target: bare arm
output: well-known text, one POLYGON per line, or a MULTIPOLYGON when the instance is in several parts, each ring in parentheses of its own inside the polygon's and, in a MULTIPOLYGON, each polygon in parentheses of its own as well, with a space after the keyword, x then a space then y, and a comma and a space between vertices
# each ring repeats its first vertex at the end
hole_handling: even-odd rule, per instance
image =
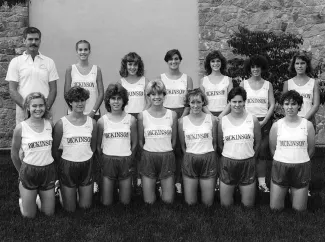
POLYGON ((283 88, 282 93, 284 93, 288 91, 288 81, 285 81, 283 85, 283 88))
POLYGON ((61 155, 60 150, 59 152, 59 147, 62 139, 63 133, 63 124, 61 118, 55 125, 53 131, 53 136, 52 151, 52 155, 55 160, 56 163, 58 163, 60 159, 61 155))
POLYGON ((102 141, 104 129, 104 121, 102 117, 98 120, 97 125, 97 153, 98 157, 101 157, 102 153, 102 149, 101 144, 102 146, 102 141))
POLYGON ((19 172, 21 165, 22 160, 21 162, 19 155, 19 151, 21 147, 21 138, 22 128, 21 124, 22 123, 18 124, 14 130, 12 141, 11 154, 11 158, 14 165, 18 173, 20 173, 19 172))
POLYGON ((172 148, 174 149, 176 145, 177 135, 177 122, 178 124, 177 116, 176 112, 172 111, 173 124, 172 125, 172 148))
MULTIPOLYGON (((212 114, 208 108, 206 104, 204 107, 203 105, 202 111, 207 114, 212 114)), ((202 92, 205 93, 205 89, 203 85, 203 77, 200 81, 199 87, 202 92)))
POLYGON ((47 105, 48 109, 52 109, 51 108, 56 98, 57 94, 57 81, 55 80, 50 82, 49 83, 49 94, 47 100, 47 105))
POLYGON ((71 76, 72 66, 69 66, 66 71, 65 75, 65 79, 64 92, 65 93, 69 91, 71 87, 72 80, 71 76))
POLYGON ((97 134, 97 125, 95 120, 93 118, 92 120, 93 127, 92 134, 91 142, 90 146, 91 144, 91 149, 93 153, 93 155, 96 151, 97 134))
POLYGON ((151 105, 149 97, 147 96, 146 89, 149 82, 149 81, 146 77, 145 80, 145 88, 144 92, 145 104, 144 110, 147 110, 151 105))
POLYGON ((9 90, 11 99, 19 106, 23 109, 23 105, 24 101, 23 97, 19 94, 18 90, 19 82, 11 81, 9 81, 9 90))
POLYGON ((269 146, 270 152, 272 156, 273 157, 275 153, 277 141, 277 136, 278 124, 277 122, 273 124, 270 131, 269 136, 269 146))
POLYGON ((184 133, 183 128, 183 118, 180 118, 178 121, 178 132, 181 148, 184 155, 186 152, 186 146, 184 133))
POLYGON ((219 148, 220 155, 222 153, 224 145, 223 138, 222 123, 222 119, 220 119, 218 123, 217 138, 217 148, 219 148))
POLYGON ((263 120, 263 121, 260 122, 261 127, 263 127, 269 120, 272 116, 274 111, 275 106, 275 102, 273 90, 273 87, 271 83, 269 83, 268 98, 269 108, 267 113, 263 120))
POLYGON ((131 128, 130 126, 131 132, 131 147, 132 155, 134 156, 136 152, 136 148, 138 144, 138 134, 137 125, 137 121, 132 115, 131 117, 131 128))
POLYGON ((144 134, 143 119, 143 113, 139 113, 138 118, 137 127, 138 125, 138 134, 139 146, 142 150, 143 149, 144 143, 145 142, 144 139, 144 134))
POLYGON ((308 134, 307 138, 308 150, 308 154, 310 158, 310 160, 313 156, 315 152, 315 131, 313 126, 311 122, 309 121, 308 120, 307 127, 308 134))
MULTIPOLYGON (((97 111, 102 103, 104 96, 104 89, 102 77, 102 73, 100 67, 97 66, 97 76, 96 80, 98 93, 98 97, 97 97, 96 101, 92 110, 96 110, 97 111)), ((93 117, 96 113, 97 112, 91 111, 88 115, 88 116, 93 117)))
POLYGON ((254 144, 255 158, 258 154, 258 153, 261 143, 261 137, 262 139, 261 132, 261 127, 258 120, 255 116, 253 116, 254 128, 254 144))
MULTIPOLYGON (((193 82, 191 77, 187 76, 187 91, 190 90, 194 89, 193 88, 193 82)), ((190 109, 189 107, 185 107, 183 113, 181 117, 183 117, 189 114, 190 110, 190 109)))
MULTIPOLYGON (((224 116, 230 113, 231 109, 230 111, 230 104, 228 103, 224 110, 219 114, 218 119, 219 120, 224 116)), ((233 88, 233 83, 231 78, 229 77, 228 76, 229 80, 229 84, 227 90, 227 95, 233 88)))
POLYGON ((218 126, 217 128, 218 123, 217 122, 217 118, 212 115, 212 144, 215 151, 217 151, 217 130, 218 126))
POLYGON ((311 109, 308 112, 305 117, 308 121, 309 120, 315 115, 319 108, 320 104, 320 97, 319 84, 318 80, 315 80, 313 92, 313 101, 311 109))

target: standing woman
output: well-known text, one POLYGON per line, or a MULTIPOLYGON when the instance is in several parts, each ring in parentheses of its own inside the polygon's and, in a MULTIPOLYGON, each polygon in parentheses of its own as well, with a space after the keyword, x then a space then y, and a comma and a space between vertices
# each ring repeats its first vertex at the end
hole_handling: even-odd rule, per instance
POLYGON ((226 76, 226 68, 227 62, 225 58, 220 51, 215 50, 211 52, 207 55, 205 59, 204 66, 206 72, 206 76, 200 80, 200 87, 207 97, 208 102, 207 106, 203 107, 203 111, 206 113, 210 112, 217 117, 217 120, 221 119, 222 117, 230 112, 230 108, 227 102, 227 96, 230 91, 233 87, 232 81, 230 77, 226 76))
MULTIPOLYGON (((99 108, 103 100, 104 92, 101 69, 96 65, 91 65, 89 62, 89 58, 91 51, 91 47, 89 42, 85 40, 81 40, 76 43, 76 50, 78 58, 78 63, 68 67, 67 71, 66 69, 65 80, 64 93, 67 93, 71 87, 76 86, 82 87, 89 91, 89 98, 86 102, 86 105, 84 110, 84 114, 89 116, 97 121, 100 117, 100 112, 99 108)), ((69 108, 68 113, 72 112, 69 108)))
POLYGON ((140 162, 139 163, 139 172, 142 177, 142 185, 144 201, 150 204, 154 203, 156 199, 155 191, 156 181, 160 179, 162 190, 162 200, 167 203, 172 203, 174 199, 174 188, 175 158, 173 150, 176 144, 177 128, 177 116, 175 112, 165 108, 163 104, 166 94, 166 89, 162 81, 158 80, 154 80, 149 82, 146 89, 146 93, 150 100, 151 106, 138 115, 138 123, 139 145, 141 149, 143 149, 140 162))
MULTIPOLYGON (((166 94, 164 102, 164 107, 174 111, 177 113, 177 118, 187 115, 189 112, 189 107, 185 107, 184 104, 186 92, 193 89, 193 83, 192 78, 185 74, 180 71, 180 64, 182 60, 182 57, 178 49, 172 49, 167 52, 164 59, 168 66, 168 72, 161 74, 158 78, 162 80, 166 88, 166 94)), ((178 137, 175 149, 176 163, 176 184, 177 193, 181 193, 181 162, 182 156, 180 144, 178 137)))
POLYGON ((102 163, 102 203, 105 205, 109 205, 113 203, 113 196, 115 181, 119 181, 119 191, 120 199, 123 204, 129 204, 131 199, 131 188, 132 186, 131 177, 134 166, 134 160, 137 144, 137 123, 135 117, 125 112, 125 107, 128 103, 128 92, 124 87, 117 83, 118 84, 110 84, 105 93, 104 103, 108 113, 104 115, 99 119, 98 124, 97 147, 97 151, 102 163))
POLYGON ((275 103, 274 97, 273 88, 272 84, 262 78, 262 73, 266 72, 268 67, 268 63, 265 57, 260 55, 254 55, 245 61, 244 67, 247 74, 249 74, 252 76, 247 80, 245 80, 239 84, 246 90, 247 94, 247 98, 245 106, 246 111, 251 114, 257 117, 261 127, 261 133, 262 137, 261 144, 258 155, 256 157, 256 168, 258 180, 258 189, 262 192, 269 192, 269 188, 267 187, 265 179, 266 175, 266 168, 267 160, 270 159, 269 144, 269 134, 272 124, 272 116, 274 111, 275 103))
POLYGON ((255 180, 256 180, 255 161, 260 146, 261 138, 261 134, 260 125, 256 117, 250 114, 245 111, 246 91, 241 87, 235 87, 228 93, 228 101, 230 105, 231 112, 220 120, 218 126, 218 145, 222 151, 222 155, 220 165, 220 200, 222 206, 229 206, 233 204, 233 196, 236 185, 237 187, 238 185, 241 193, 241 201, 244 206, 250 207, 254 206, 256 185, 255 180))
POLYGON ((270 149, 273 156, 273 161, 271 179, 270 208, 273 209, 279 210, 284 208, 284 202, 288 189, 291 189, 292 203, 292 207, 300 212, 307 209, 308 189, 311 178, 311 165, 310 160, 314 153, 315 149, 315 132, 312 123, 306 119, 298 116, 303 104, 303 98, 298 92, 291 90, 283 94, 280 101, 285 113, 285 117, 273 124, 270 133, 270 149))
POLYGON ((199 183, 201 189, 202 203, 208 206, 212 206, 214 199, 215 178, 217 173, 217 158, 216 154, 217 138, 217 120, 213 115, 204 113, 203 111, 203 107, 208 104, 207 98, 199 88, 188 92, 186 96, 186 103, 190 108, 190 114, 180 119, 178 127, 181 145, 184 156, 182 166, 183 181, 185 201, 190 205, 197 203, 197 191, 199 183))
POLYGON ((48 120, 49 116, 44 95, 38 92, 33 92, 26 96, 24 103, 24 110, 27 115, 27 119, 16 126, 13 136, 11 152, 11 158, 15 167, 19 174, 19 188, 21 200, 19 202, 21 212, 24 217, 34 218, 36 215, 37 210, 36 205, 36 198, 39 193, 41 204, 41 211, 48 215, 52 215, 55 210, 55 200, 54 185, 56 178, 56 173, 54 161, 51 153, 52 143, 52 128, 53 124, 48 120), (19 158, 19 151, 21 148, 23 152, 23 158, 19 158))
POLYGON ((65 93, 64 97, 71 111, 71 113, 61 118, 56 124, 54 128, 53 154, 58 165, 58 174, 60 182, 60 188, 62 199, 62 204, 65 209, 70 212, 74 212, 76 208, 77 198, 77 190, 79 197, 78 202, 79 208, 89 208, 92 203, 93 179, 92 171, 93 163, 93 155, 96 148, 96 138, 97 132, 96 121, 83 113, 86 105, 86 101, 89 97, 89 91, 79 86, 75 86, 65 93), (63 151, 62 156, 58 150, 61 142, 63 151))

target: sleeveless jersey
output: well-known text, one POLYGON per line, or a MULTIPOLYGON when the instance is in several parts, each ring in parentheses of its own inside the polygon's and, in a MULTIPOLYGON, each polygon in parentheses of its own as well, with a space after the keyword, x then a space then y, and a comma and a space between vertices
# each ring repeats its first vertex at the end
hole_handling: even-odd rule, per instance
POLYGON ((141 77, 137 82, 133 84, 129 83, 123 78, 121 78, 121 83, 122 85, 128 92, 129 101, 127 106, 125 106, 125 111, 128 113, 138 113, 142 112, 145 106, 145 77, 141 77))
POLYGON ((166 113, 163 117, 159 118, 154 118, 156 117, 151 116, 147 110, 143 111, 143 119, 144 133, 145 143, 143 149, 150 152, 163 152, 172 151, 172 145, 171 141, 172 137, 172 126, 173 124, 172 111, 167 109, 166 113))
POLYGON ((164 84, 166 88, 167 94, 165 97, 164 103, 164 107, 169 108, 180 108, 184 107, 184 102, 185 96, 187 89, 187 76, 186 74, 182 74, 182 75, 179 79, 175 80, 170 79, 165 75, 167 74, 161 74, 161 79, 164 84))
POLYGON ((216 112, 222 112, 225 108, 227 105, 227 100, 229 81, 229 77, 225 75, 219 84, 215 84, 211 83, 208 76, 205 76, 202 81, 202 85, 204 88, 208 101, 208 107, 209 111, 216 112))
POLYGON ((63 134, 61 142, 63 150, 62 158, 69 161, 77 162, 81 162, 89 160, 92 157, 93 153, 91 149, 91 143, 93 126, 92 119, 87 116, 87 120, 85 124, 78 126, 73 125, 65 116, 61 118, 63 126, 63 134))
MULTIPOLYGON (((72 81, 71 83, 71 87, 75 86, 79 86, 88 90, 90 94, 89 98, 86 102, 85 111, 84 109, 84 114, 87 115, 92 111, 98 97, 98 93, 97 82, 96 83, 97 77, 97 66, 95 65, 94 64, 89 74, 85 75, 81 74, 77 68, 76 65, 72 65, 71 76, 72 81)), ((97 110, 96 114, 99 114, 99 110, 97 110)), ((68 113, 72 112, 68 109, 68 113)))
POLYGON ((119 156, 129 156, 132 154, 131 149, 131 132, 130 128, 131 124, 131 114, 127 114, 120 122, 114 122, 108 119, 107 115, 102 116, 104 123, 104 130, 102 140, 102 145, 104 155, 119 156))
POLYGON ((254 149, 254 125, 253 116, 249 113, 246 118, 242 124, 237 126, 233 125, 229 120, 227 115, 222 118, 222 125, 223 137, 224 145, 222 153, 223 156, 228 158, 241 160, 246 159, 253 157, 255 153, 253 147, 254 149))
POLYGON ((186 148, 186 152, 188 153, 199 154, 205 154, 214 151, 212 143, 212 118, 211 114, 206 114, 205 118, 202 124, 198 126, 193 124, 190 120, 188 116, 183 117, 183 129, 185 138, 186 148))
POLYGON ((258 90, 253 90, 250 86, 247 80, 244 80, 244 89, 246 90, 247 94, 247 99, 245 104, 245 108, 247 112, 256 116, 257 117, 265 117, 268 111, 268 97, 269 87, 270 83, 268 81, 264 81, 264 83, 262 87, 258 90))
POLYGON ((25 121, 21 122, 22 129, 21 138, 21 147, 24 153, 23 162, 31 165, 40 166, 44 166, 52 163, 54 159, 51 154, 52 142, 52 128, 51 124, 48 120, 44 120, 44 127, 43 132, 39 133, 33 130, 25 121))
POLYGON ((303 104, 301 108, 301 110, 298 114, 298 116, 303 117, 308 113, 312 106, 313 102, 313 93, 315 82, 316 81, 312 78, 310 78, 308 82, 304 85, 303 86, 299 86, 294 83, 293 79, 288 80, 288 90, 296 90, 303 98, 303 104))
POLYGON ((307 126, 307 120, 303 118, 300 124, 295 128, 291 128, 285 124, 284 119, 281 119, 277 122, 278 126, 277 137, 277 141, 276 148, 274 156, 274 160, 286 163, 302 163, 307 162, 311 159, 308 154, 308 148, 307 137, 308 133, 307 126))

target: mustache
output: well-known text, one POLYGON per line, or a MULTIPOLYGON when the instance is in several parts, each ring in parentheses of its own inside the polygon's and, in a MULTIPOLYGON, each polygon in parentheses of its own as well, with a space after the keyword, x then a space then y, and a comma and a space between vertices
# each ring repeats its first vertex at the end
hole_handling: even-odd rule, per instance
POLYGON ((39 46, 35 44, 33 44, 29 46, 33 47, 37 47, 39 46))

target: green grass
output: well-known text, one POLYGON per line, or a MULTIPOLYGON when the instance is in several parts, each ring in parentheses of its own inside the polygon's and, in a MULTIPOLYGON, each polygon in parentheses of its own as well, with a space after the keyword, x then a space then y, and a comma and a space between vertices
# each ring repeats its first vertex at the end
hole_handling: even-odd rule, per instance
POLYGON ((55 215, 51 218, 39 213, 35 219, 24 219, 20 214, 18 203, 17 173, 11 163, 9 155, 0 155, 0 241, 7 241, 213 241, 217 240, 222 241, 324 241, 325 235, 325 197, 324 182, 325 168, 323 151, 322 150, 313 165, 312 197, 309 201, 309 208, 307 212, 298 213, 287 207, 282 213, 270 211, 268 204, 268 198, 257 199, 257 206, 253 209, 242 208, 238 203, 230 208, 221 208, 217 198, 215 203, 210 209, 201 205, 191 206, 185 205, 182 198, 178 197, 173 205, 166 205, 159 201, 152 206, 146 205, 142 202, 141 197, 135 197, 130 206, 124 206, 118 203, 108 207, 101 206, 98 201, 98 197, 94 198, 94 207, 88 210, 79 210, 72 214, 65 213, 58 203, 55 215))

